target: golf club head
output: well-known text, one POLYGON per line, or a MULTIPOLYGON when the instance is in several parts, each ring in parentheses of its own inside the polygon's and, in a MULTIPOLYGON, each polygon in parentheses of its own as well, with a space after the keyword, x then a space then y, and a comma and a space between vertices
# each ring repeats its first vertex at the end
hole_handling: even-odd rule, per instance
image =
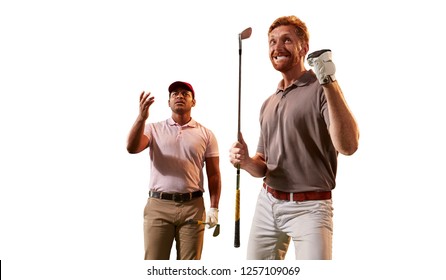
POLYGON ((247 39, 251 36, 252 32, 252 28, 250 27, 248 27, 239 34, 241 40, 247 39))
POLYGON ((242 43, 242 40, 246 39, 250 37, 252 33, 252 29, 253 28, 249 27, 247 28, 240 33, 239 34, 239 52, 241 56, 242 43))
POLYGON ((220 224, 217 224, 215 227, 213 234, 214 237, 218 236, 220 233, 220 224))

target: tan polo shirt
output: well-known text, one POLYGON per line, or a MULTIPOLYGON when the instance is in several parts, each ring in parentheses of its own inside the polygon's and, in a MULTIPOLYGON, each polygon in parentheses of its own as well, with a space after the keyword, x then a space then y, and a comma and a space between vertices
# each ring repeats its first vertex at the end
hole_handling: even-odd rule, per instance
POLYGON ((280 83, 276 93, 272 95, 263 103, 260 113, 260 121, 261 131, 258 144, 257 151, 265 156, 267 167, 267 173, 264 179, 266 183, 275 189, 288 192, 317 191, 325 191, 332 190, 335 186, 335 182, 337 166, 337 152, 334 147, 329 134, 329 117, 326 98, 322 88, 313 72, 309 70, 297 81, 287 89, 283 89, 280 83))

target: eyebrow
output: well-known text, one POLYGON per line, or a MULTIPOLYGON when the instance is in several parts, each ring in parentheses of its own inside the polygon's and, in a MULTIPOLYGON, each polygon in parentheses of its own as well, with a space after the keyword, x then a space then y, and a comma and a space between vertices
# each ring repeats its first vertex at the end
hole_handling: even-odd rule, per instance
POLYGON ((184 95, 186 93, 192 96, 192 92, 189 90, 175 90, 171 92, 170 95, 176 94, 180 94, 184 95))

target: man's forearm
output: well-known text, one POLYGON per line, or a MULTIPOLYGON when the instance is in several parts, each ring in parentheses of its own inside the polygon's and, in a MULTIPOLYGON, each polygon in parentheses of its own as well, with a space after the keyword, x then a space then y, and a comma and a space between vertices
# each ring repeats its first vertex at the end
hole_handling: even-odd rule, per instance
POLYGON ((221 183, 220 176, 215 175, 208 178, 210 201, 210 207, 213 208, 217 208, 218 210, 220 197, 221 191, 221 183))
POLYGON ((258 178, 263 177, 266 175, 266 170, 267 170, 265 161, 264 160, 259 154, 256 154, 255 156, 245 162, 244 163, 240 168, 244 170, 250 174, 251 176, 256 177, 258 178))
POLYGON ((138 118, 133 125, 129 134, 127 144, 127 149, 129 153, 136 153, 140 152, 145 149, 147 143, 144 143, 144 134, 145 120, 138 118))
POLYGON ((335 148, 342 154, 350 155, 357 151, 359 139, 359 130, 356 122, 347 104, 337 81, 323 85, 325 95, 327 99, 330 119, 330 134, 335 148))

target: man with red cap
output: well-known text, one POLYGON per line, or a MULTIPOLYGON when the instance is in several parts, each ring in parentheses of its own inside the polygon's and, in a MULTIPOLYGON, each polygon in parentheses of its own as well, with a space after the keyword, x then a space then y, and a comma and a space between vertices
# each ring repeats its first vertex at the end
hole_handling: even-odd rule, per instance
POLYGON ((142 92, 140 96, 140 105, 138 117, 132 127, 128 137, 127 149, 130 154, 140 153, 148 147, 151 166, 149 189, 149 197, 144 210, 144 243, 146 260, 169 260, 173 241, 176 241, 177 259, 182 260, 200 260, 203 246, 204 224, 189 221, 205 221, 209 229, 218 224, 218 207, 221 189, 221 178, 219 164, 219 153, 217 141, 212 131, 192 119, 191 110, 196 104, 194 88, 188 82, 176 81, 169 86, 169 96, 168 105, 171 109, 172 113, 171 117, 163 121, 154 123, 146 123, 149 116, 149 109, 155 100, 150 92, 142 92), (206 214, 203 196, 204 191, 203 180, 203 166, 206 166, 210 204, 210 208, 206 214))

